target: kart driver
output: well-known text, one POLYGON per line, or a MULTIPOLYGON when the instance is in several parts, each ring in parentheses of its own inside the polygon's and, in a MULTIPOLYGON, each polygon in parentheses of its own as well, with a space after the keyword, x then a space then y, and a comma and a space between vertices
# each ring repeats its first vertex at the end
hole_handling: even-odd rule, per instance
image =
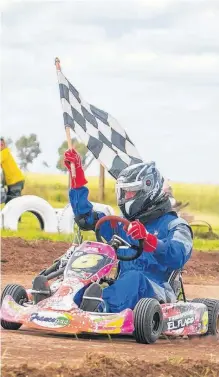
MULTIPOLYGON (((154 163, 140 163, 127 167, 120 173, 116 183, 117 203, 124 217, 131 222, 127 233, 123 228, 123 224, 118 224, 117 234, 129 243, 138 243, 139 239, 144 239, 144 251, 139 258, 132 261, 119 261, 119 274, 117 280, 111 285, 103 289, 96 283, 91 284, 86 290, 80 307, 87 311, 96 311, 119 312, 128 308, 133 309, 141 298, 155 298, 160 302, 168 302, 177 301, 173 290, 168 282, 169 277, 174 270, 181 269, 191 256, 193 241, 192 231, 187 222, 176 214, 171 208, 169 197, 163 190, 163 179, 154 163), (105 308, 103 309, 92 296, 102 298, 105 308)), ((88 200, 89 189, 84 185, 88 184, 82 167, 80 155, 73 148, 64 153, 64 162, 70 174, 71 180, 71 187, 69 191, 70 202, 75 216, 75 221, 82 230, 94 230, 97 222, 105 214, 98 212, 94 212, 92 204, 88 200), (76 175, 74 179, 71 174, 71 163, 75 164, 76 175)), ((113 235, 113 231, 108 221, 101 226, 100 232, 106 241, 110 241, 113 235)), ((125 249, 118 251, 124 255, 133 255, 133 249, 125 249)))

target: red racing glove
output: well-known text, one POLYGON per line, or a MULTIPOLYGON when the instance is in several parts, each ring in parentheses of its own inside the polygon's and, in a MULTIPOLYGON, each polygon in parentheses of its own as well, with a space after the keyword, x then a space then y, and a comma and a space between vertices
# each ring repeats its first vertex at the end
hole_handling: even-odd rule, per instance
POLYGON ((134 221, 129 224, 127 235, 132 237, 135 241, 136 240, 144 239, 144 251, 147 252, 151 252, 155 251, 157 246, 158 240, 156 236, 147 232, 144 225, 138 221, 134 221))
POLYGON ((71 178, 71 188, 79 188, 83 186, 87 183, 82 166, 81 158, 79 154, 73 149, 68 149, 64 154, 64 164, 68 170, 71 178), (72 176, 71 167, 71 163, 73 163, 75 167, 76 177, 74 177, 72 176))

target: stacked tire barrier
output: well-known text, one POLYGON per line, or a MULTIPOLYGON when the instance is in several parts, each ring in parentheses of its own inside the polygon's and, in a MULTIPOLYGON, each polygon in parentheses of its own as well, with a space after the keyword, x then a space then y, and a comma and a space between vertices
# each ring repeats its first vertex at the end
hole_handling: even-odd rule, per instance
POLYGON ((26 212, 30 212, 38 218, 42 230, 46 232, 53 233, 57 232, 57 217, 54 208, 45 200, 37 196, 31 195, 25 195, 18 198, 12 200, 6 204, 2 211, 2 226, 4 229, 8 229, 16 231, 18 227, 18 222, 20 217, 26 212))
MULTIPOLYGON (((45 200, 37 196, 31 195, 25 195, 18 198, 16 198, 7 203, 3 209, 0 214, 0 228, 16 231, 18 230, 18 223, 20 218, 25 212, 29 212, 33 214, 38 220, 40 224, 42 230, 48 233, 61 233, 70 234, 73 232, 74 222, 74 216, 70 203, 63 208, 54 208, 45 200)), ((99 203, 92 202, 95 211, 100 211, 108 215, 113 215, 114 211, 112 207, 99 203)))
MULTIPOLYGON (((74 215, 70 204, 67 204, 62 211, 58 213, 58 232, 60 233, 64 233, 68 234, 72 233, 72 231, 74 224, 74 215)), ((114 215, 114 211, 112 207, 99 203, 91 202, 93 205, 93 210, 102 212, 106 215, 114 215)))

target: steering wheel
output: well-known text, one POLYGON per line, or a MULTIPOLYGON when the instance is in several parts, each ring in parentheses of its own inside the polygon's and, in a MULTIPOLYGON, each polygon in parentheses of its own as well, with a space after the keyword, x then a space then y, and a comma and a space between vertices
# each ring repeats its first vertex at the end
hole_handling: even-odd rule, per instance
MULTIPOLYGON (((127 231, 130 224, 130 223, 127 219, 117 216, 105 216, 98 220, 98 221, 95 228, 96 240, 99 242, 104 243, 104 241, 100 234, 100 226, 104 224, 105 222, 109 221, 111 225, 112 228, 115 229, 117 224, 120 223, 124 224, 124 230, 127 231)), ((119 239, 122 243, 123 245, 127 246, 132 249, 136 250, 135 254, 134 254, 130 256, 126 256, 118 255, 117 253, 117 258, 122 261, 130 261, 136 259, 142 254, 144 246, 144 241, 143 239, 139 240, 139 246, 134 245, 130 244, 121 238, 119 236, 119 239)), ((118 248, 115 248, 116 253, 118 248)))

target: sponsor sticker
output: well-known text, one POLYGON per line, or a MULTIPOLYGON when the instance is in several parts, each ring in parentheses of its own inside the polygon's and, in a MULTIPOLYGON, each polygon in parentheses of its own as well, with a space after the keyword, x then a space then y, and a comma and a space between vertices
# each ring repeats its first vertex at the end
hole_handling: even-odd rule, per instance
POLYGON ((67 314, 57 314, 55 315, 51 312, 43 312, 37 313, 37 312, 31 314, 30 321, 37 324, 38 325, 43 327, 58 328, 67 326, 70 322, 71 316, 67 314))
POLYGON ((195 318, 193 315, 192 317, 182 318, 178 320, 169 321, 167 324, 168 329, 169 331, 178 329, 186 327, 194 323, 195 319, 195 318))

